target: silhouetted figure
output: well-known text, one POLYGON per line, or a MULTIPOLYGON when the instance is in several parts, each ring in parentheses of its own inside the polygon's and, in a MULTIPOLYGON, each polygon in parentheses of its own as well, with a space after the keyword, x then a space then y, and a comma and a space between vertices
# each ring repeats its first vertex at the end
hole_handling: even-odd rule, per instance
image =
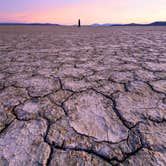
POLYGON ((78 27, 81 27, 81 22, 79 18, 78 23, 78 27))

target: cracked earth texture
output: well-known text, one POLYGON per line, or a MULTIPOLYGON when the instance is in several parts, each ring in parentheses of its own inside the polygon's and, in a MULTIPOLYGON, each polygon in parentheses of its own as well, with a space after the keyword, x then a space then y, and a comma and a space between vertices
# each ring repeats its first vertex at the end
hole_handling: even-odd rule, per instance
POLYGON ((0 29, 0 166, 100 166, 117 165, 121 166, 125 165, 134 166, 165 166, 166 164, 166 31, 165 27, 99 27, 93 28, 84 27, 80 28, 74 27, 16 27, 12 26, 8 27, 2 26, 0 29))

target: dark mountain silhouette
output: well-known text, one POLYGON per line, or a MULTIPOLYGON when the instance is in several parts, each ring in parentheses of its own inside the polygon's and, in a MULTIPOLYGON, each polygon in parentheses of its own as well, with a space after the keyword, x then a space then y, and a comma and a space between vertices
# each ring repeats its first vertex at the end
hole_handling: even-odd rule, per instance
POLYGON ((99 24, 95 23, 97 24, 93 24, 90 26, 166 26, 166 20, 165 22, 163 21, 156 21, 158 22, 154 22, 149 24, 138 24, 134 23, 126 24, 108 24, 110 23, 104 24, 99 24))
POLYGON ((148 25, 153 26, 166 26, 166 21, 164 22, 165 21, 161 22, 163 21, 159 22, 154 22, 148 25))

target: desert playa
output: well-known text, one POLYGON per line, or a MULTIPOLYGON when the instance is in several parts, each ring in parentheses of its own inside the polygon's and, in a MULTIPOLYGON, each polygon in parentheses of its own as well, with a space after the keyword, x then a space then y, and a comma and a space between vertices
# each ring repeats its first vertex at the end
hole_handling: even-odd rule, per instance
POLYGON ((53 26, 0 26, 0 166, 106 166, 108 165, 133 166, 137 165, 166 166, 166 27, 135 27, 73 27, 61 26, 57 27, 53 26))

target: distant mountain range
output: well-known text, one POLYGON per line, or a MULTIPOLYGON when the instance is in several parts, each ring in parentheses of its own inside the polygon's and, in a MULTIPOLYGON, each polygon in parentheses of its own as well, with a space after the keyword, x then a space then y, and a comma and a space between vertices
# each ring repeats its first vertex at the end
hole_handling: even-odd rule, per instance
MULTIPOLYGON (((109 24, 111 23, 102 24, 94 23, 96 24, 87 25, 90 26, 96 27, 103 26, 107 27, 114 26, 166 26, 166 21, 158 21, 156 22, 155 22, 147 24, 138 24, 134 23, 126 24, 109 24)), ((59 24, 45 23, 0 23, 0 25, 12 25, 19 26, 17 25, 22 26, 63 26, 59 24)), ((76 24, 75 26, 77 26, 76 24)))
POLYGON ((111 23, 103 24, 95 24, 97 23, 90 25, 95 27, 100 26, 166 26, 166 20, 165 22, 163 21, 156 21, 158 22, 154 22, 149 24, 138 24, 134 23, 128 24, 109 24, 111 23))
POLYGON ((46 23, 0 23, 0 25, 13 25, 26 26, 60 26, 60 24, 56 24, 46 23))

